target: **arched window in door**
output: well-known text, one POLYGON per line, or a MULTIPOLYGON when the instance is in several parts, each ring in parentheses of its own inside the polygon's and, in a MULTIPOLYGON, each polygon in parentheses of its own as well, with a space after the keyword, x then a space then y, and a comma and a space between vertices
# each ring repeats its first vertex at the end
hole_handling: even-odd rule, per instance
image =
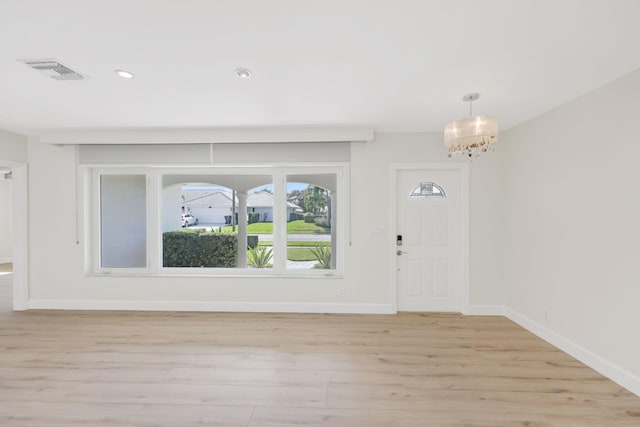
POLYGON ((443 188, 437 184, 430 182, 422 182, 417 186, 412 189, 409 195, 409 199, 420 198, 446 198, 446 194, 443 188))

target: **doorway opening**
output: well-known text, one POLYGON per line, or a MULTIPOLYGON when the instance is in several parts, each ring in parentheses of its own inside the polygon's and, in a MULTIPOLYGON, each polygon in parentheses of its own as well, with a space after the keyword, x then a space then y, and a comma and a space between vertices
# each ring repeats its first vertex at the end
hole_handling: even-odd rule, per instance
POLYGON ((0 271, 0 312, 7 312, 12 310, 13 296, 13 285, 12 281, 13 265, 13 222, 12 223, 13 211, 12 170, 7 167, 0 167, 0 271))
POLYGON ((395 270, 393 277, 396 306, 397 311, 432 312, 465 312, 469 301, 468 269, 468 167, 464 164, 397 165, 393 167, 394 191, 393 227, 395 231, 393 251, 395 270))
POLYGON ((22 163, 0 160, 0 215, 0 242, 0 263, 3 270, 11 269, 11 274, 7 270, 0 277, 2 288, 0 298, 4 301, 8 301, 8 310, 26 310, 28 306, 28 212, 27 208, 28 204, 27 165, 22 163))

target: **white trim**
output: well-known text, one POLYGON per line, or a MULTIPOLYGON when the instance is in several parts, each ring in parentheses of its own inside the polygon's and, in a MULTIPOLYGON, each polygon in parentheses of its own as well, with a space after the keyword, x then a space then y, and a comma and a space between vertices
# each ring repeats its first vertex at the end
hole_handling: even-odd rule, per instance
POLYGON ((156 215, 146 215, 147 232, 146 237, 147 271, 157 271, 161 269, 162 263, 162 214, 163 210, 162 199, 162 177, 159 170, 153 170, 146 173, 146 206, 147 212, 156 212, 161 213, 156 215))
POLYGON ((145 273, 150 271, 149 266, 150 257, 149 246, 149 231, 152 226, 152 222, 148 219, 152 216, 148 212, 156 212, 149 195, 151 186, 150 181, 150 176, 156 169, 145 167, 133 167, 127 166, 119 168, 97 168, 83 167, 82 169, 89 171, 90 175, 86 178, 90 179, 89 185, 91 189, 90 195, 91 211, 91 216, 86 218, 90 223, 92 237, 90 243, 91 257, 92 261, 91 265, 85 265, 85 270, 94 273, 100 273, 109 274, 113 271, 123 274, 130 274, 135 275, 145 273), (94 224, 95 218, 99 219, 101 214, 101 200, 100 196, 101 186, 101 175, 137 175, 145 177, 145 186, 146 228, 146 266, 138 268, 120 268, 114 269, 101 267, 102 252, 102 236, 99 221, 94 224))
POLYGON ((28 170, 26 164, 16 164, 11 166, 12 170, 13 186, 13 214, 12 218, 13 238, 13 275, 12 279, 13 285, 13 310, 18 311, 26 310, 28 306, 29 283, 28 276, 28 215, 28 170))
POLYGON ((512 309, 507 307, 505 311, 506 317, 528 330, 542 339, 555 346, 625 388, 637 395, 640 396, 640 377, 636 376, 628 371, 609 361, 563 336, 512 309))
POLYGON ((392 267, 390 281, 391 285, 389 298, 392 308, 397 311, 397 295, 398 291, 397 276, 397 260, 395 240, 397 229, 397 177, 399 171, 408 170, 460 170, 461 185, 460 189, 461 237, 461 255, 462 271, 461 288, 458 295, 459 299, 458 308, 462 314, 469 312, 470 302, 469 227, 469 190, 470 186, 469 177, 469 165, 465 163, 393 163, 390 168, 391 180, 391 192, 390 215, 391 221, 389 229, 389 242, 391 242, 389 254, 392 267))
POLYGON ((247 143, 332 142, 363 142, 374 141, 374 129, 365 127, 305 127, 285 128, 269 127, 267 128, 219 128, 161 129, 103 130, 68 131, 44 133, 39 136, 39 142, 49 144, 178 144, 247 143))
POLYGON ((286 201, 287 184, 286 180, 287 174, 283 169, 274 169, 272 172, 272 186, 274 194, 272 227, 273 243, 273 259, 272 257, 273 266, 272 271, 280 274, 286 271, 287 255, 287 234, 286 201))
POLYGON ((13 263, 13 258, 11 257, 7 258, 0 258, 0 264, 13 263))
POLYGON ((463 311, 463 315, 486 316, 505 316, 505 307, 501 305, 467 305, 465 311, 463 311))
POLYGON ((111 300, 77 300, 33 299, 29 301, 29 309, 89 310, 116 310, 139 311, 185 311, 224 312, 248 312, 309 313, 373 314, 395 314, 390 305, 386 304, 321 303, 288 303, 266 302, 228 302, 206 301, 161 301, 111 300))

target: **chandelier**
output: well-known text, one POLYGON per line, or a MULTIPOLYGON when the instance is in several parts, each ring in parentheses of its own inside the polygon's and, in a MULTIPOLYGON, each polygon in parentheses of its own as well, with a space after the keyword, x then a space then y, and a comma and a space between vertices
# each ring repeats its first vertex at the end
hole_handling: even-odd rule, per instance
POLYGON ((454 121, 447 124, 444 129, 444 136, 445 144, 449 150, 449 157, 456 155, 463 155, 471 158, 477 157, 482 153, 493 150, 492 144, 498 140, 499 131, 497 119, 485 116, 472 116, 472 103, 479 98, 479 94, 475 93, 465 95, 462 100, 469 103, 469 112, 470 117, 454 121))

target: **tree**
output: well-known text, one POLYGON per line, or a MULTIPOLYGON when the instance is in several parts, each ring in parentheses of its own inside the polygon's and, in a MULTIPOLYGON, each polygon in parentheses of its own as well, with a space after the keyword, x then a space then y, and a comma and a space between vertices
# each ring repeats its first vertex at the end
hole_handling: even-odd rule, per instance
POLYGON ((311 212, 315 214, 321 213, 324 208, 328 206, 327 197, 328 199, 327 191, 321 187, 318 187, 310 185, 304 191, 304 206, 306 211, 311 212))
POLYGON ((293 190, 287 194, 287 201, 292 203, 302 208, 304 208, 305 205, 304 200, 304 196, 305 196, 303 191, 295 189, 296 190, 293 190))

